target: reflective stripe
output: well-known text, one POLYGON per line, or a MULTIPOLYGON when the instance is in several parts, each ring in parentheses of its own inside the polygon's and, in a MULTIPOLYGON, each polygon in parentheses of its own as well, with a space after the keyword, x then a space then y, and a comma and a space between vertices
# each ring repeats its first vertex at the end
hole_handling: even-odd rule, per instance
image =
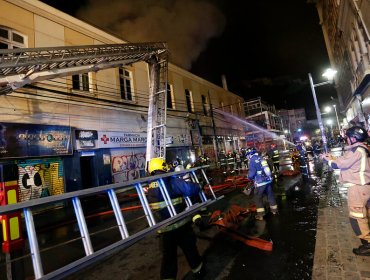
POLYGON ((277 205, 274 205, 269 207, 272 209, 275 210, 277 209, 277 205))
POLYGON ((258 208, 256 209, 257 213, 264 212, 265 212, 265 209, 263 208, 258 208))
POLYGON ((256 184, 256 187, 262 186, 268 184, 272 182, 270 181, 267 182, 259 183, 256 184))
POLYGON ((257 174, 262 174, 262 171, 257 171, 257 174))
MULTIPOLYGON (((151 209, 155 209, 154 210, 165 208, 167 206, 165 201, 160 201, 162 202, 158 202, 150 203, 150 205, 151 209)), ((183 199, 182 197, 178 197, 180 198, 176 198, 171 200, 173 205, 178 205, 176 204, 182 203, 183 199)))
POLYGON ((184 225, 190 221, 190 217, 187 217, 175 223, 167 226, 157 231, 159 233, 161 233, 171 231, 176 229, 184 225))
POLYGON ((201 215, 198 214, 196 215, 192 218, 192 222, 194 222, 198 219, 201 218, 201 215))
POLYGON ((357 218, 364 218, 364 214, 363 213, 353 212, 351 211, 349 212, 350 216, 357 218))
POLYGON ((199 272, 201 269, 203 265, 202 261, 195 269, 192 269, 192 272, 195 273, 199 272))
POLYGON ((367 155, 365 150, 363 149, 357 149, 358 152, 359 150, 361 154, 361 158, 360 173, 359 171, 361 185, 365 185, 366 184, 364 172, 365 172, 366 164, 367 155))

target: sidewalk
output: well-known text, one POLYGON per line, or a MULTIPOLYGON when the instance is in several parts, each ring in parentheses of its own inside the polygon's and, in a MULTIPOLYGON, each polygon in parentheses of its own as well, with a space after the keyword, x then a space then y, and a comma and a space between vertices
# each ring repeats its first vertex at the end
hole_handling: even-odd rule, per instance
POLYGON ((334 180, 331 177, 337 176, 331 172, 327 173, 328 178, 323 184, 327 185, 326 193, 320 196, 318 215, 316 241, 312 279, 315 280, 325 280, 342 279, 361 280, 370 279, 370 257, 360 257, 352 253, 352 249, 359 246, 360 242, 353 232, 350 225, 348 217, 347 200, 347 188, 340 184, 336 185, 334 180))

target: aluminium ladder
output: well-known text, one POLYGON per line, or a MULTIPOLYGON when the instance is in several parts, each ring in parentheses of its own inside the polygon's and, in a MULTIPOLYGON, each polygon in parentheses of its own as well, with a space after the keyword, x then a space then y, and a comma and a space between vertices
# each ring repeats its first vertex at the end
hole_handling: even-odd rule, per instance
POLYGON ((5 214, 21 210, 24 214, 24 221, 26 228, 27 236, 35 279, 61 279, 78 271, 104 258, 130 246, 162 227, 175 222, 195 213, 201 208, 205 207, 213 203, 223 197, 216 197, 209 182, 204 170, 208 166, 204 166, 181 171, 142 178, 128 182, 119 184, 113 184, 52 196, 0 207, 0 214, 5 214), (63 201, 72 201, 74 212, 76 216, 78 227, 83 245, 85 256, 56 270, 44 274, 33 215, 33 208, 63 201), (95 251, 92 245, 89 231, 81 204, 81 197, 96 195, 105 192, 108 194, 109 199, 117 224, 122 239, 99 250, 95 251), (210 187, 210 194, 206 195, 202 190, 199 194, 200 202, 193 203, 193 198, 187 197, 184 198, 187 205, 187 210, 177 214, 163 181, 163 178, 170 176, 182 176, 187 173, 190 173, 190 177, 193 182, 199 182, 195 172, 200 170, 203 178, 210 187), (131 190, 136 190, 148 224, 147 228, 132 235, 129 234, 120 206, 116 193, 116 190, 122 190, 126 191, 131 190), (153 181, 159 182, 159 187, 163 195, 166 206, 170 214, 170 218, 160 222, 156 221, 145 194, 143 187, 153 181))

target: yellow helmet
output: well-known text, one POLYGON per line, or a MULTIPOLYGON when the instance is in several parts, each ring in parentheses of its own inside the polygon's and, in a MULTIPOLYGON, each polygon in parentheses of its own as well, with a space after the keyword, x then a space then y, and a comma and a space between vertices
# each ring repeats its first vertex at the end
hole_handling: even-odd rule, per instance
POLYGON ((149 162, 148 170, 150 174, 151 173, 155 171, 161 171, 168 172, 169 170, 169 168, 167 164, 163 158, 152 158, 149 162))

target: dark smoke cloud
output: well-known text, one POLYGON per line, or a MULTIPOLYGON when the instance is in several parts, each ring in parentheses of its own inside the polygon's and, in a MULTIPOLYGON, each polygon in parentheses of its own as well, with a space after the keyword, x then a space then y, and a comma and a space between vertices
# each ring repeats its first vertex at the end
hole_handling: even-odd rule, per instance
POLYGON ((78 11, 78 17, 110 31, 131 42, 154 42, 163 41, 168 43, 169 50, 171 54, 170 61, 175 64, 189 70, 193 62, 205 48, 209 39, 219 36, 223 31, 225 24, 225 17, 217 7, 211 4, 212 0, 208 1, 204 0, 111 0, 107 1, 97 0, 89 0, 87 5, 78 11))

